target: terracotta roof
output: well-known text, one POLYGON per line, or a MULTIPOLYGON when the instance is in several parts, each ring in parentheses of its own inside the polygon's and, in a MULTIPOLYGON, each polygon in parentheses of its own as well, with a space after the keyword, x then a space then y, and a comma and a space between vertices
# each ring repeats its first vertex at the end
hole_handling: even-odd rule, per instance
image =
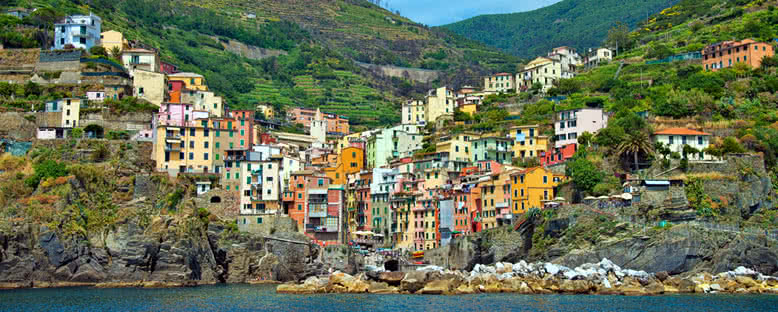
POLYGON ((670 129, 666 129, 653 133, 656 135, 693 135, 710 136, 711 134, 703 132, 685 128, 668 128, 670 129))

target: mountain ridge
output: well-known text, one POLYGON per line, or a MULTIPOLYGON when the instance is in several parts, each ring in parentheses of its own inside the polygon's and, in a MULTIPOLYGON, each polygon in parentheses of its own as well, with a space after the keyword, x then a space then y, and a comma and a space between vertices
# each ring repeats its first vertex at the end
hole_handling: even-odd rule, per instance
POLYGON ((678 2, 677 0, 652 0, 638 1, 616 0, 564 0, 536 10, 514 13, 482 15, 451 24, 440 26, 453 32, 521 57, 528 58, 539 55, 543 55, 553 47, 565 45, 581 49, 597 47, 603 42, 609 29, 618 22, 623 22, 632 27, 645 20, 651 15, 678 2), (554 27, 548 26, 549 21, 554 27))

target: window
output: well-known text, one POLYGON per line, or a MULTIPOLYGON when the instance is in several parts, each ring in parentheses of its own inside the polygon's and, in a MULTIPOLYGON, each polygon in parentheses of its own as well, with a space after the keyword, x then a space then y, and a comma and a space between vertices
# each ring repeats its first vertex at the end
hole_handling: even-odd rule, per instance
POLYGON ((218 137, 220 137, 220 130, 216 130, 215 132, 215 136, 218 137))
POLYGON ((196 135, 196 133, 195 128, 191 128, 190 131, 190 136, 195 137, 196 135))
POLYGON ((220 160, 220 154, 215 154, 215 160, 220 160))
POLYGON ((681 141, 683 145, 686 145, 687 143, 687 137, 685 136, 681 136, 681 141))
POLYGON ((206 153, 204 153, 204 160, 209 160, 209 155, 206 151, 206 153))
POLYGON ((320 187, 324 185, 323 179, 318 179, 318 186, 320 186, 320 187))
POLYGON ((669 144, 674 144, 674 136, 670 136, 668 137, 669 139, 669 144))
POLYGON ((244 146, 244 140, 240 140, 240 145, 243 146, 244 146))
POLYGON ((207 142, 204 142, 204 148, 209 148, 209 142, 205 141, 207 142))
POLYGON ((190 152, 189 155, 189 160, 193 160, 194 158, 194 153, 190 152))
POLYGON ((543 176, 543 184, 547 184, 548 180, 548 176, 543 176))
POLYGON ((298 193, 298 199, 302 199, 302 193, 298 193))
POLYGON ((190 141, 189 147, 192 148, 194 148, 195 143, 193 142, 195 141, 190 141))
POLYGON ((302 205, 300 204, 299 203, 297 207, 298 209, 296 210, 301 211, 302 211, 302 205))

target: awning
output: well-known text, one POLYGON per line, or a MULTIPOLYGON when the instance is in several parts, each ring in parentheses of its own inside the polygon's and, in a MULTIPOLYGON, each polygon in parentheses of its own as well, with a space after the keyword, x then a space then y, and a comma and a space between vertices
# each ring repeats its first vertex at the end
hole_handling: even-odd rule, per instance
POLYGON ((609 197, 607 196, 601 196, 596 199, 609 199, 609 197))
POLYGON ((632 194, 628 193, 624 193, 623 195, 622 193, 622 198, 625 200, 632 200, 633 196, 632 194))
POLYGON ((596 200, 597 198, 592 196, 588 196, 583 199, 585 200, 596 200))
POLYGON ((308 192, 309 194, 322 195, 326 195, 328 194, 328 190, 326 189, 309 189, 308 192))
POLYGON ((652 180, 645 180, 644 183, 649 186, 668 186, 670 185, 670 181, 652 180))
POLYGON ((561 197, 558 197, 554 198, 554 201, 565 201, 565 198, 561 197))

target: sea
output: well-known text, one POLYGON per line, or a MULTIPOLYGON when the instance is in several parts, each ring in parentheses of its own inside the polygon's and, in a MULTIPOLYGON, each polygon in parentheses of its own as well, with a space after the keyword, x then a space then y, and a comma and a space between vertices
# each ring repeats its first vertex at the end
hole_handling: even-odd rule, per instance
POLYGON ((583 295, 545 295, 485 294, 450 296, 345 294, 297 295, 275 294, 275 285, 218 285, 187 288, 153 289, 117 289, 75 288, 0 290, 0 311, 240 311, 403 311, 443 311, 447 312, 464 311, 470 312, 485 311, 667 311, 673 312, 690 311, 778 311, 778 295, 678 295, 635 297, 583 295))

